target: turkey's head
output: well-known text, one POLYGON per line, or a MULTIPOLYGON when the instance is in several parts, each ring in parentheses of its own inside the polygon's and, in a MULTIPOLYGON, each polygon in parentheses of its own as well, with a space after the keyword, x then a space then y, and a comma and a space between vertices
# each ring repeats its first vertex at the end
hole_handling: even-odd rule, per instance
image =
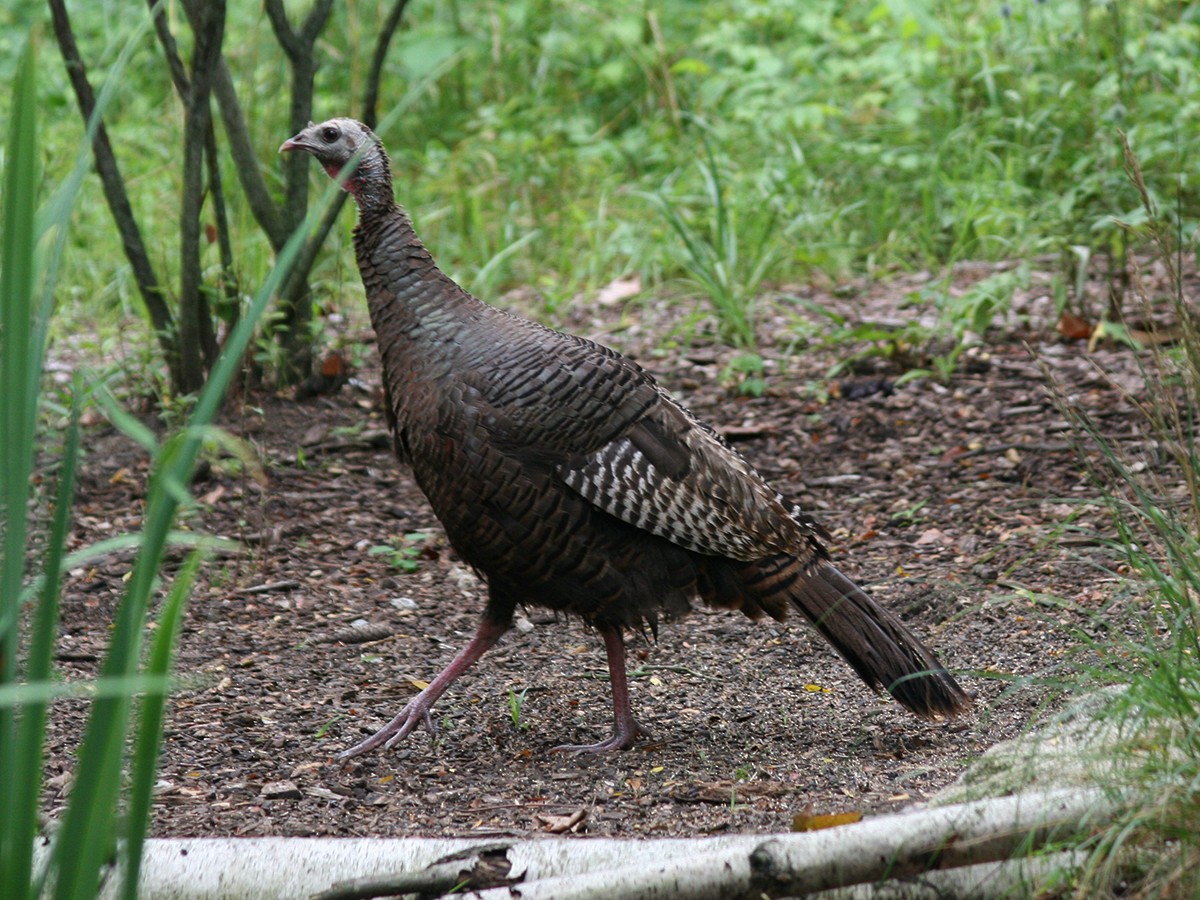
POLYGON ((379 138, 365 124, 349 118, 334 118, 318 124, 312 123, 280 146, 280 153, 299 150, 312 154, 332 178, 340 181, 343 187, 363 206, 365 202, 392 202, 390 169, 387 155, 379 138), (352 170, 343 180, 343 173, 348 167, 352 170))

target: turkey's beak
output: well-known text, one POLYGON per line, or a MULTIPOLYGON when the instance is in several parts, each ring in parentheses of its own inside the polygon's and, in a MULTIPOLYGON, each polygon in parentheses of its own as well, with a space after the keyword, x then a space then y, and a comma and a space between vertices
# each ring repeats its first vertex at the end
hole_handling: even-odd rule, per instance
POLYGON ((304 150, 311 151, 312 147, 306 141, 304 132, 302 132, 282 143, 278 152, 282 153, 297 150, 304 150))

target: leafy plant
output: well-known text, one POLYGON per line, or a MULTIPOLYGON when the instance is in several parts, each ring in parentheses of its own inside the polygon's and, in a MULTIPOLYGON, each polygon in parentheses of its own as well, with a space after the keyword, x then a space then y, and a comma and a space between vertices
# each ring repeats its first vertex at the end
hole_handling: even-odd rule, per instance
POLYGON ((732 358, 722 373, 722 381, 735 383, 740 394, 748 396, 761 397, 766 388, 765 369, 765 361, 759 353, 748 351, 743 351, 732 358))
POLYGON ((391 566, 403 572, 410 573, 417 571, 420 567, 420 559, 431 536, 424 532, 414 531, 409 532, 387 544, 377 545, 371 547, 367 552, 373 556, 384 556, 391 566))
POLYGON ((519 730, 524 730, 530 727, 529 723, 523 720, 523 710, 528 691, 528 688, 523 689, 518 695, 510 686, 508 693, 508 703, 510 714, 513 725, 519 730))
POLYGON ((1005 315, 1010 308, 1014 293, 1019 289, 1027 289, 1030 283, 1030 270, 1025 262, 1011 270, 998 272, 973 284, 961 293, 953 293, 945 283, 922 291, 916 295, 918 304, 931 302, 937 312, 937 325, 929 329, 914 327, 908 330, 907 338, 928 356, 928 367, 911 368, 896 380, 898 384, 914 378, 932 376, 943 382, 948 381, 958 370, 963 353, 970 347, 979 344, 997 315, 1005 315))

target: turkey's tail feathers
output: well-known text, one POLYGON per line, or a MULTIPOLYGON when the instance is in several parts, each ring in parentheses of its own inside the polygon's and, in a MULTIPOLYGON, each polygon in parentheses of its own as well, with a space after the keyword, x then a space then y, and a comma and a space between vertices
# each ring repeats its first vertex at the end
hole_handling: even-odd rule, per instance
POLYGON ((805 566, 794 558, 778 557, 758 563, 746 586, 759 595, 786 596, 831 644, 873 690, 886 690, 914 714, 929 719, 950 718, 969 710, 972 701, 931 652, 893 613, 882 607, 826 560, 818 559, 805 566))

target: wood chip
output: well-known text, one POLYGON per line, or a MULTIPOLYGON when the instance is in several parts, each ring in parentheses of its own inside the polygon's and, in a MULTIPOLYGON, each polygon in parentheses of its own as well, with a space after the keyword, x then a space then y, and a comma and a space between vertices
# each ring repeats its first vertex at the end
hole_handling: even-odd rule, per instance
POLYGON ((288 799, 301 799, 303 794, 295 783, 289 780, 265 783, 260 791, 263 799, 271 800, 288 799))

